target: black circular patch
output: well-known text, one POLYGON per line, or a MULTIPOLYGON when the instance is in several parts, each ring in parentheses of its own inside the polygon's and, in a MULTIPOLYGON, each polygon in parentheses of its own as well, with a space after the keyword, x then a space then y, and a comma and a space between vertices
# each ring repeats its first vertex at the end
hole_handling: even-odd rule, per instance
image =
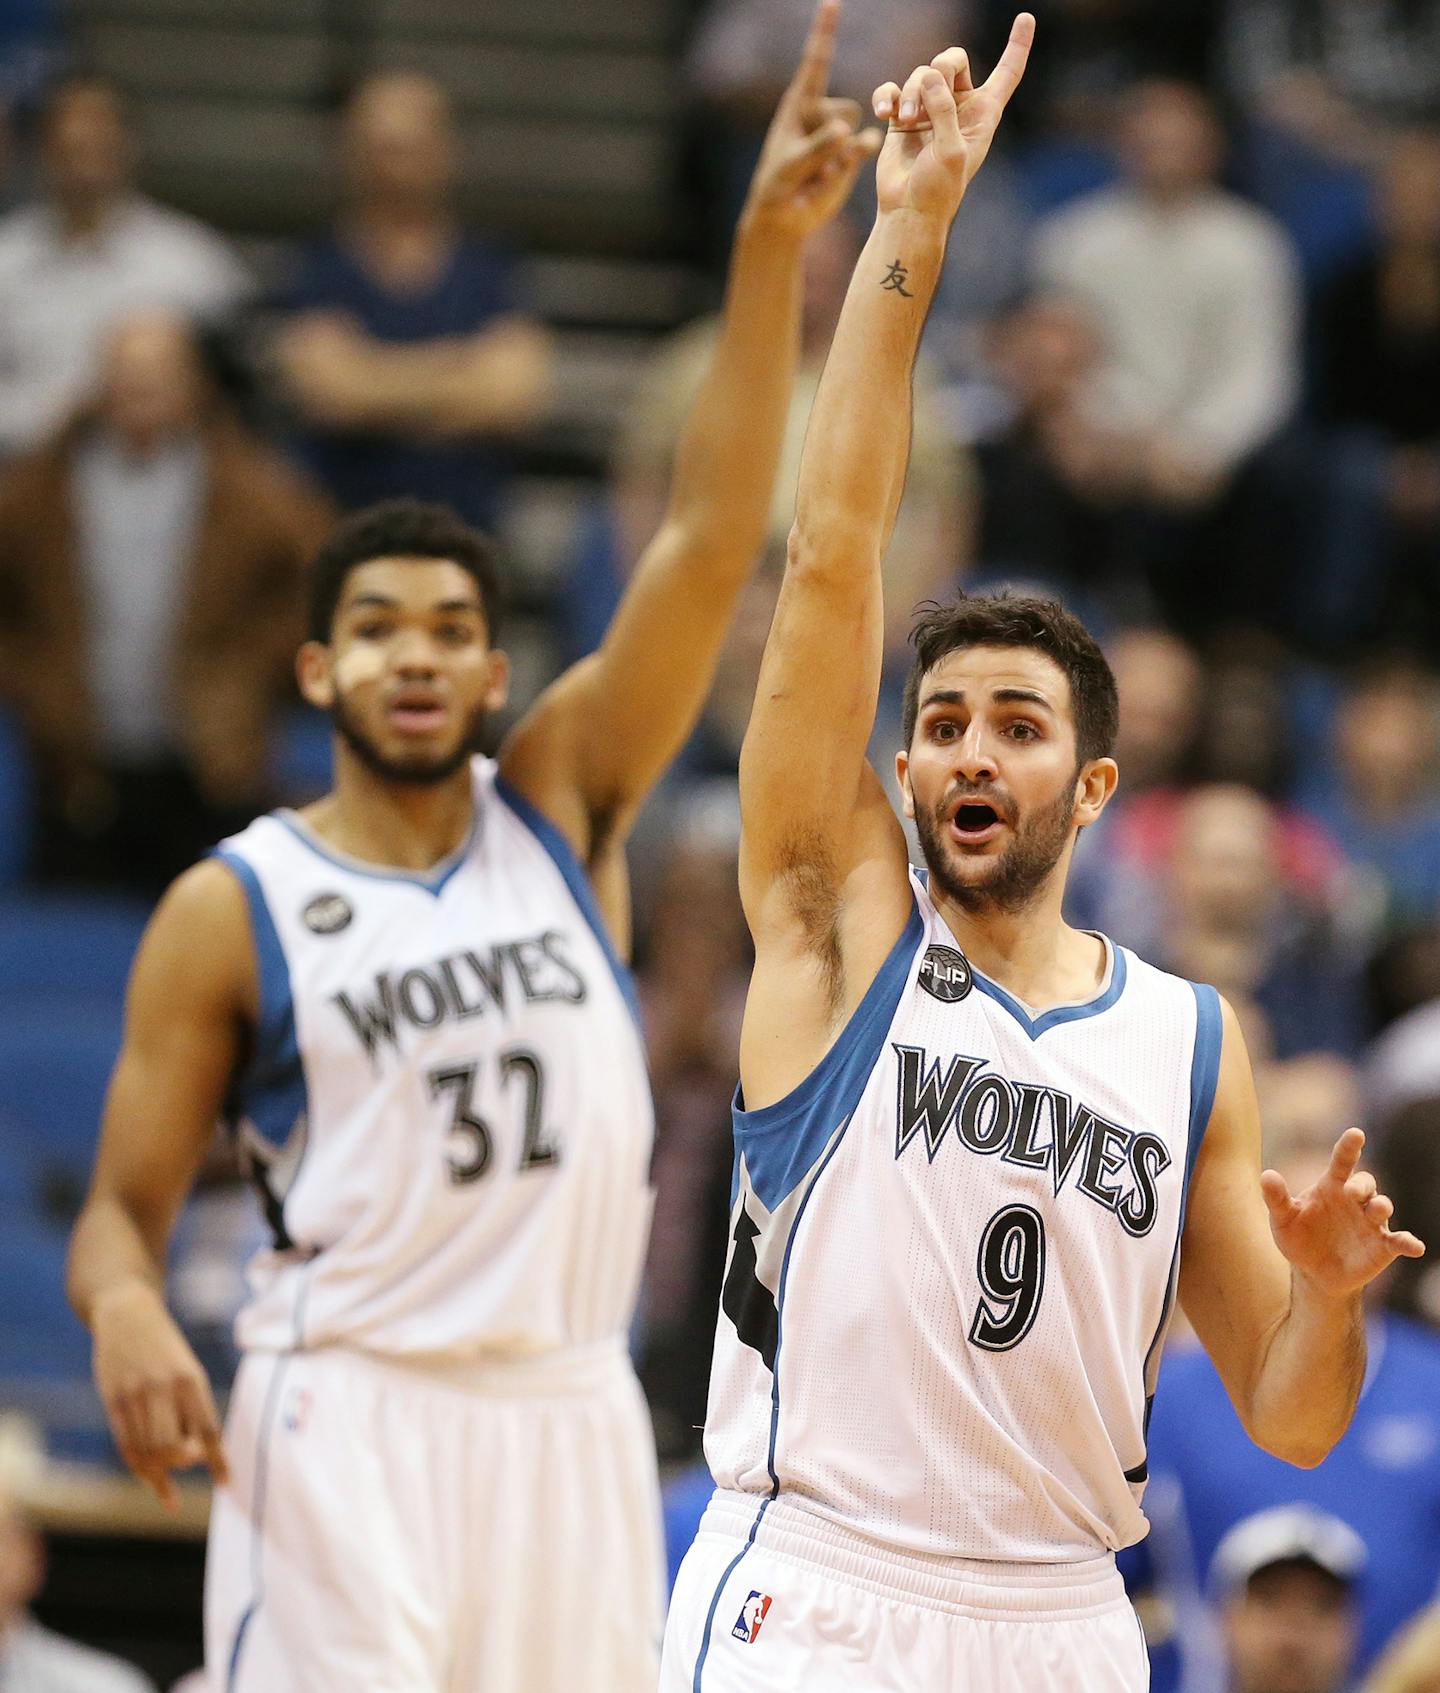
POLYGON ((967 959, 956 949, 940 945, 932 945, 927 948, 919 973, 919 982, 926 992, 941 1001, 951 1003, 961 1000, 971 992, 973 985, 973 973, 967 959))
POLYGON ((304 909, 303 920, 310 930, 319 935, 328 935, 338 933, 348 926, 354 915, 352 907, 340 893, 331 892, 317 895, 304 909))

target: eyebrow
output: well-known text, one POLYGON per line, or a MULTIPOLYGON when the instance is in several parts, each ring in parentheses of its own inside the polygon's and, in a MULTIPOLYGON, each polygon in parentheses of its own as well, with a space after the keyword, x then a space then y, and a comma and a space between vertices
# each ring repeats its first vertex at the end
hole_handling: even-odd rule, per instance
MULTIPOLYGON (((352 611, 371 609, 398 610, 403 609, 400 601, 390 596, 374 592, 357 596, 347 604, 345 610, 352 611)), ((424 609, 433 614, 446 615, 463 612, 483 616, 483 609, 479 601, 466 598, 451 598, 424 609)))
MULTIPOLYGON (((1035 705, 1054 716, 1054 706, 1039 690, 1013 686, 996 689, 990 698, 999 703, 1022 703, 1035 705)), ((965 695, 962 690, 942 689, 928 694, 919 707, 922 711, 933 705, 965 705, 965 695)))

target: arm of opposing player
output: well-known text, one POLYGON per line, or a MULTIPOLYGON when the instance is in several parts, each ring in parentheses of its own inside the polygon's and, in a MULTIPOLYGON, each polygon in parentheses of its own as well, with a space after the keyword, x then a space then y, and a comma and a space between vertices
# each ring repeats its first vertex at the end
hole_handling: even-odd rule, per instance
POLYGON ((1192 1180, 1179 1281, 1182 1304, 1212 1360, 1251 1439, 1273 1455, 1307 1468, 1319 1463, 1347 1428, 1362 1382, 1366 1360, 1361 1290, 1394 1256, 1420 1249, 1412 1237, 1388 1232, 1389 1202, 1375 1194, 1373 1178, 1354 1174, 1360 1132, 1343 1136, 1332 1171, 1297 1198, 1290 1197, 1280 1176, 1260 1170, 1260 1119, 1248 1060, 1234 1012, 1225 1004, 1221 1066, 1214 1104, 1192 1180))
POLYGON ((162 900, 141 944, 128 991, 124 1042, 110 1085, 94 1175, 71 1242, 68 1281, 71 1302, 94 1336, 94 1375, 120 1452, 129 1466, 167 1503, 175 1501, 170 1469, 204 1461, 222 1481, 225 1465, 214 1398, 202 1368, 164 1304, 164 1263, 170 1232, 212 1138, 255 1006, 254 961, 244 894, 231 874, 215 861, 205 861, 181 877, 162 900))

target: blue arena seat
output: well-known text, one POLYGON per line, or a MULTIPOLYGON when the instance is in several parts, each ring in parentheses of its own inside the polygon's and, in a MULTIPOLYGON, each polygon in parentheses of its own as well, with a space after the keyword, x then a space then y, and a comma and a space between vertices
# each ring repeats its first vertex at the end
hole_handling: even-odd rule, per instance
POLYGON ((58 999, 12 1004, 0 1022, 0 1112, 13 1121, 17 1135, 26 1138, 37 1165, 83 1178, 92 1161, 107 1083, 120 1044, 121 1012, 118 1002, 73 1003, 58 999))
POLYGON ((0 704, 0 887, 8 886, 20 880, 28 868, 32 844, 31 772, 28 755, 16 719, 11 711, 0 704))
POLYGON ((78 994, 119 999, 124 991, 129 969, 149 912, 139 901, 93 896, 11 894, 0 897, 0 988, 5 995, 26 998, 49 994, 78 994))

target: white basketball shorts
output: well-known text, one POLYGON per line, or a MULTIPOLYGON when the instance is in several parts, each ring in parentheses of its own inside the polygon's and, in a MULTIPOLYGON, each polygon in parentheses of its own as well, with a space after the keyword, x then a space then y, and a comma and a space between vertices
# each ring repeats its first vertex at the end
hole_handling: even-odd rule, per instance
POLYGON ((759 1500, 721 1492, 710 1505, 677 1577, 665 1639, 660 1693, 1143 1693, 1150 1681, 1142 1633, 1111 1557, 1054 1566, 912 1558, 890 1553, 780 1500, 770 1504, 758 1524, 759 1500))
POLYGON ((209 1541, 205 1619, 208 1685, 218 1693, 654 1693, 663 1608, 663 1565, 656 1466, 648 1412, 619 1343, 554 1356, 440 1373, 340 1349, 247 1356, 237 1378, 225 1432, 232 1484, 216 1494, 209 1541))

